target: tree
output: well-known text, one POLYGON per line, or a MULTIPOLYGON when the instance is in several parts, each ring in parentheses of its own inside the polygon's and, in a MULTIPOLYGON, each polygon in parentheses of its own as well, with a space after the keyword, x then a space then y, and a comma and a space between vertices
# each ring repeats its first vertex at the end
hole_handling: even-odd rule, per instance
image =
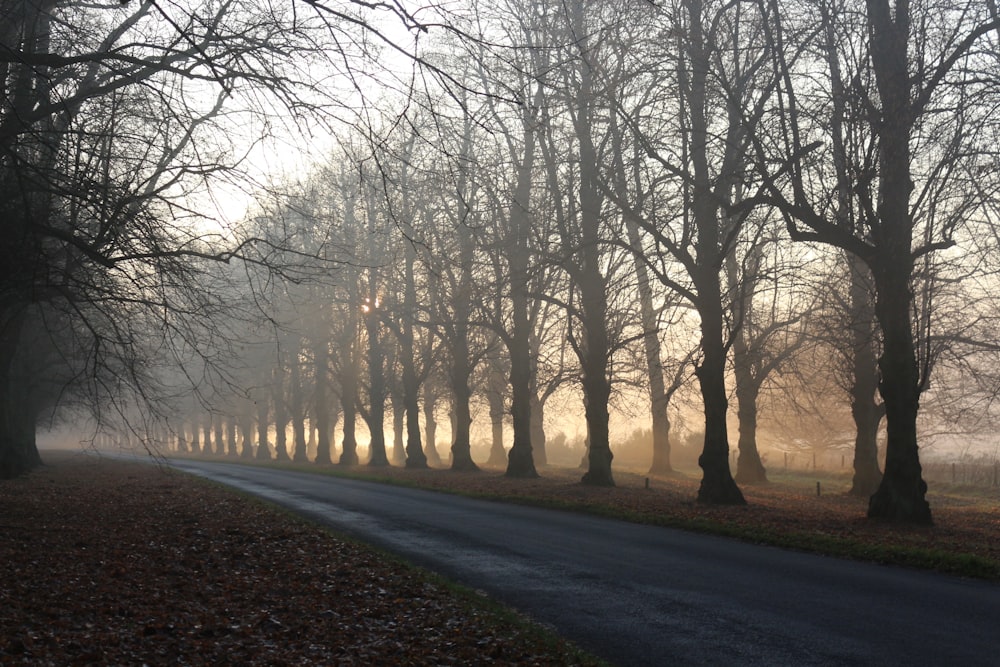
MULTIPOLYGON (((740 484, 761 484, 767 482, 766 472, 757 445, 758 401, 765 384, 805 343, 807 333, 804 323, 810 309, 802 303, 806 298, 791 286, 803 282, 800 273, 789 257, 781 257, 781 238, 751 238, 740 261, 737 257, 738 247, 726 259, 725 274, 730 292, 729 299, 733 329, 732 355, 739 424, 738 455, 735 479, 740 484)), ((757 228, 762 232, 775 232, 766 223, 757 228)))
MULTIPOLYGON (((763 112, 774 82, 766 68, 768 49, 762 34, 762 15, 742 3, 722 3, 686 0, 664 16, 663 33, 677 43, 672 72, 667 68, 653 73, 659 91, 675 94, 677 126, 666 135, 673 141, 679 138, 676 149, 664 140, 661 116, 649 114, 650 98, 641 99, 637 112, 629 108, 630 99, 619 100, 620 115, 655 170, 643 163, 638 169, 651 192, 636 200, 646 206, 640 211, 634 203, 616 196, 616 201, 654 243, 657 250, 648 264, 662 284, 681 295, 698 312, 701 338, 695 373, 701 389, 705 420, 705 441, 699 463, 704 473, 698 496, 700 502, 741 504, 745 501, 730 472, 727 420, 728 400, 725 381, 728 348, 725 305, 720 273, 754 207, 746 206, 733 216, 733 204, 756 189, 746 166, 751 159, 749 129, 763 112), (648 124, 656 133, 642 129, 648 124), (641 112, 640 123, 632 119, 641 112)), ((672 105, 661 96, 655 100, 672 105)))
POLYGON ((776 137, 783 152, 780 157, 767 150, 762 139, 758 144, 759 164, 770 182, 768 201, 784 212, 792 238, 833 245, 858 257, 870 268, 875 295, 875 313, 882 336, 879 390, 885 405, 887 436, 885 473, 869 504, 868 517, 927 524, 932 520, 918 453, 917 420, 920 396, 927 383, 929 367, 918 357, 913 318, 915 268, 920 259, 953 245, 955 231, 977 206, 967 200, 944 211, 935 208, 976 161, 983 138, 977 120, 982 102, 993 98, 991 89, 979 72, 989 57, 977 51, 986 36, 1000 28, 1000 19, 981 3, 962 3, 949 9, 944 20, 933 7, 886 0, 866 0, 862 11, 856 13, 854 3, 828 4, 822 17, 826 28, 838 33, 836 61, 851 69, 832 79, 827 66, 825 88, 850 81, 844 121, 872 137, 876 159, 873 165, 853 159, 848 165, 852 197, 862 215, 850 226, 832 208, 831 188, 818 191, 814 183, 824 183, 821 173, 838 154, 804 139, 808 131, 827 138, 830 131, 806 119, 838 117, 829 92, 818 109, 806 102, 802 91, 815 88, 815 76, 807 84, 796 75, 794 55, 807 46, 814 31, 800 31, 772 4, 774 54, 782 85, 777 111, 784 124, 776 137), (784 165, 780 174, 765 166, 764 162, 784 165))
MULTIPOLYGON (((576 143, 577 190, 578 208, 575 233, 564 227, 562 243, 571 246, 565 266, 570 274, 573 288, 579 292, 579 303, 574 313, 582 331, 582 341, 571 335, 570 340, 580 360, 588 438, 588 469, 582 480, 585 485, 614 486, 611 470, 612 455, 609 439, 609 403, 611 396, 610 362, 612 345, 608 335, 608 278, 603 267, 602 249, 603 195, 600 185, 598 150, 593 141, 598 109, 595 71, 600 37, 592 34, 597 7, 575 2, 565 16, 568 52, 574 66, 562 69, 568 76, 567 83, 575 93, 566 101, 576 143)), ((553 178, 554 146, 550 141, 546 143, 551 187, 558 184, 553 178)), ((568 219, 559 222, 572 224, 568 219)))
MULTIPOLYGON (((494 303, 483 309, 482 316, 507 348, 510 366, 509 380, 511 392, 510 413, 512 418, 513 444, 507 455, 507 477, 533 478, 538 476, 532 453, 531 430, 531 372, 529 311, 532 252, 531 241, 533 217, 532 196, 538 150, 543 88, 530 73, 537 70, 538 63, 530 58, 515 65, 512 77, 499 76, 491 66, 499 67, 506 60, 499 58, 491 59, 481 44, 471 55, 476 63, 483 90, 494 94, 487 97, 489 123, 496 126, 503 145, 497 149, 503 152, 511 173, 493 183, 483 182, 496 211, 492 240, 487 241, 491 251, 494 303), (500 103, 505 100, 515 100, 511 113, 500 103)), ((536 37, 537 24, 531 12, 516 12, 517 2, 502 9, 516 11, 496 17, 501 30, 509 29, 510 41, 520 45, 523 39, 529 48, 516 53, 534 56, 538 51, 530 49, 536 37), (517 20, 505 24, 502 16, 514 16, 517 20)))

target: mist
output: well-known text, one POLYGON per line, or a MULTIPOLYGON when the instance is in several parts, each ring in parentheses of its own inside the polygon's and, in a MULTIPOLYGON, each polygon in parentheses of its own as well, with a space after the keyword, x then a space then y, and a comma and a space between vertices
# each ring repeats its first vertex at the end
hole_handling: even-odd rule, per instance
POLYGON ((13 477, 39 463, 38 448, 74 446, 350 466, 502 470, 507 477, 530 480, 554 465, 578 469, 584 485, 612 487, 618 470, 665 477, 679 472, 699 478, 698 502, 743 505, 742 489, 788 469, 823 469, 851 478, 850 494, 870 498, 869 516, 929 524, 925 479, 958 476, 956 464, 995 471, 998 386, 996 113, 995 16, 971 1, 949 29, 913 22, 922 49, 890 54, 857 46, 892 29, 885 17, 824 11, 818 32, 796 7, 713 3, 509 1, 497 4, 453 3, 446 9, 354 6, 360 20, 341 21, 319 2, 303 13, 277 6, 257 17, 252 7, 35 7, 2 33, 20 56, 4 66, 0 177, 13 230, 6 235, 2 349, 6 382, 0 474, 13 477), (215 20, 246 29, 223 35, 204 31, 215 20), (200 40, 206 46, 174 56, 171 49, 200 40))

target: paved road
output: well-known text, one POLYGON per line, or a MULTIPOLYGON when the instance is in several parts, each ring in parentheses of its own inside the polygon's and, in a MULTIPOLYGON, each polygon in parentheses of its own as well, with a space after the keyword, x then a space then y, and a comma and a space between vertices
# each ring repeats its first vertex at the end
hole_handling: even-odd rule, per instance
POLYGON ((332 527, 392 551, 513 606, 598 655, 620 665, 1000 665, 1000 586, 902 569, 852 562, 740 543, 731 540, 554 511, 460 498, 438 493, 314 475, 219 463, 175 461, 174 465, 271 500, 332 527))

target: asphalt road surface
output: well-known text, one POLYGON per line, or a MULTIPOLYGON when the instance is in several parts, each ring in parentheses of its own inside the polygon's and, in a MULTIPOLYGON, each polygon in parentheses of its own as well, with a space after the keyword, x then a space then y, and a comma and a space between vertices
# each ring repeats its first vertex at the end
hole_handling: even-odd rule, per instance
POLYGON ((865 564, 741 543, 733 540, 556 511, 461 498, 445 494, 337 478, 254 467, 183 460, 172 465, 255 494, 350 535, 379 546, 504 602, 617 665, 938 665, 945 666, 1000 665, 1000 586, 923 572, 865 564))

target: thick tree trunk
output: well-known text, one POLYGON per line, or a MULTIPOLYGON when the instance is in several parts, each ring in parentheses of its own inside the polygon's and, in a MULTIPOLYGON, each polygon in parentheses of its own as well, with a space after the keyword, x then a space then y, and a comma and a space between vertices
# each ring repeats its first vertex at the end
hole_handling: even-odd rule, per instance
POLYGON ((0 479, 10 479, 26 473, 41 465, 42 461, 36 444, 36 418, 33 410, 10 410, 17 405, 17 401, 5 400, 8 411, 0 423, 0 479))
MULTIPOLYGON (((581 480, 583 484, 595 486, 615 486, 611 466, 613 455, 610 448, 609 433, 609 412, 608 407, 611 391, 611 384, 608 376, 609 360, 609 349, 606 325, 606 297, 604 279, 595 269, 592 275, 586 276, 581 287, 584 315, 586 319, 584 352, 582 362, 582 380, 589 445, 588 458, 588 469, 581 480)), ((596 248, 590 260, 596 264, 598 259, 596 248)))
POLYGON ((585 378, 585 389, 587 400, 585 409, 589 435, 588 468, 581 480, 583 484, 594 486, 615 486, 611 468, 613 455, 610 449, 609 436, 609 415, 606 402, 610 399, 610 385, 604 376, 601 381, 597 380, 589 387, 585 378))
POLYGON ((919 458, 916 421, 919 407, 919 375, 913 342, 909 308, 912 301, 906 273, 900 274, 906 277, 886 276, 879 288, 879 298, 876 308, 884 337, 884 349, 878 363, 881 374, 880 391, 886 411, 887 438, 885 472, 877 490, 869 501, 868 517, 921 524, 932 524, 930 506, 926 499, 927 486, 922 477, 922 469, 919 458))
POLYGON ((690 24, 688 34, 691 69, 689 86, 687 91, 690 119, 690 154, 693 170, 690 205, 692 221, 697 233, 695 244, 695 264, 692 277, 697 293, 697 309, 700 317, 702 361, 696 369, 703 400, 705 419, 705 443, 698 462, 704 473, 697 497, 699 502, 715 504, 745 504, 745 499, 732 477, 729 465, 729 448, 727 426, 728 399, 725 384, 726 352, 723 342, 723 311, 719 273, 725 257, 722 245, 718 203, 712 190, 713 181, 709 169, 707 95, 707 83, 710 67, 703 26, 703 3, 699 0, 689 0, 686 4, 690 24))
POLYGON ((412 385, 404 391, 406 426, 405 467, 410 468, 424 469, 428 467, 427 458, 423 450, 422 439, 419 421, 420 408, 419 403, 419 384, 416 379, 416 375, 412 368, 412 359, 408 364, 404 363, 404 384, 407 384, 407 376, 413 374, 409 379, 412 385), (410 368, 409 374, 405 369, 408 365, 410 368))
POLYGON ((877 491, 882 479, 882 474, 879 466, 877 438, 878 428, 881 421, 881 409, 874 404, 871 392, 864 397, 852 396, 852 414, 856 427, 856 434, 853 461, 853 472, 852 484, 849 494, 855 496, 869 498, 877 491))
POLYGON ((304 414, 300 411, 296 410, 292 416, 293 437, 294 445, 293 461, 301 463, 309 463, 304 414))
POLYGON ((915 351, 911 318, 913 299, 910 285, 913 269, 912 237, 913 229, 909 200, 912 189, 910 143, 915 111, 910 98, 912 86, 908 59, 909 21, 908 5, 898 2, 894 14, 885 0, 866 0, 871 30, 871 57, 885 121, 879 124, 879 165, 876 253, 871 267, 877 292, 876 315, 883 333, 883 352, 878 364, 881 374, 880 391, 886 411, 887 439, 885 471, 878 489, 869 502, 868 517, 922 524, 932 523, 919 457, 916 422, 919 408, 920 376, 915 351))
POLYGON ((754 345, 749 332, 755 318, 753 304, 754 284, 758 281, 761 249, 756 246, 748 250, 749 256, 744 259, 744 270, 742 275, 734 252, 726 256, 725 269, 729 292, 734 295, 731 307, 733 321, 739 324, 739 329, 735 331, 732 348, 739 435, 737 469, 734 480, 740 484, 766 484, 768 480, 757 446, 758 397, 765 373, 760 351, 754 345))
POLYGON ((418 387, 415 393, 407 396, 406 401, 406 468, 427 468, 427 456, 424 452, 423 439, 420 433, 420 404, 418 387))
POLYGON ((202 424, 203 434, 203 453, 210 456, 218 454, 217 443, 213 443, 213 416, 209 413, 204 416, 202 424))
POLYGON ((722 308, 718 293, 713 297, 709 288, 699 286, 702 339, 703 360, 696 370, 702 394, 705 417, 705 439, 703 451, 697 462, 704 472, 697 498, 699 502, 711 504, 745 504, 745 500, 732 476, 729 465, 729 448, 726 416, 728 405, 725 383, 725 350, 722 340, 722 308))
POLYGON ((16 386, 16 373, 13 372, 25 319, 24 314, 15 314, 0 324, 0 386, 0 479, 8 479, 22 475, 42 464, 35 438, 35 411, 26 405, 27 397, 22 387, 16 386))
MULTIPOLYGON (((475 213, 469 203, 475 199, 470 192, 468 172, 463 166, 459 174, 457 206, 461 212, 460 221, 454 230, 458 240, 459 261, 458 272, 452 303, 454 321, 451 327, 451 367, 449 375, 453 413, 453 427, 451 451, 451 469, 459 471, 479 470, 471 455, 471 391, 469 387, 474 363, 471 359, 469 337, 470 321, 472 317, 474 284, 473 277, 473 268, 475 253, 474 225, 466 222, 475 213)), ((465 114, 463 123, 462 164, 474 164, 473 151, 474 125, 470 116, 465 114)))

